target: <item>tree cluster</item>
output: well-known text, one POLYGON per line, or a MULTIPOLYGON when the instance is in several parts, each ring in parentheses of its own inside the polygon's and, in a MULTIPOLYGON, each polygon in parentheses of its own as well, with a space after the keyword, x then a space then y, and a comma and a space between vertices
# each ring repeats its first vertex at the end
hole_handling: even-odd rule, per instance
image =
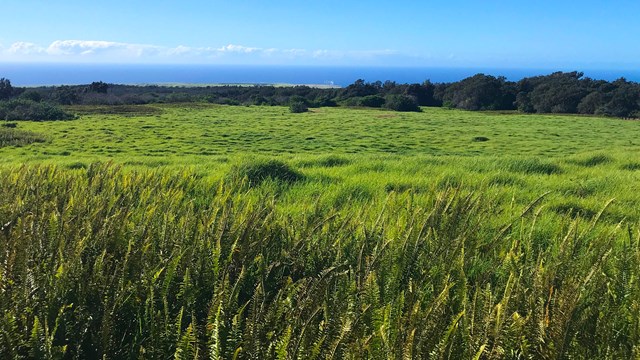
POLYGON ((67 120, 72 119, 76 116, 65 111, 52 102, 43 102, 41 92, 33 90, 14 88, 9 80, 4 78, 0 78, 0 120, 30 120, 37 121, 60 120, 67 120))
POLYGON ((64 105, 84 104, 89 105, 121 105, 163 103, 202 102, 231 105, 295 106, 298 110, 307 107, 346 106, 384 108, 399 111, 419 111, 422 106, 439 106, 469 110, 515 110, 527 113, 568 113, 591 114, 619 117, 640 117, 640 84, 622 78, 614 81, 595 80, 584 76, 582 72, 557 72, 547 75, 524 78, 516 82, 500 77, 482 74, 477 74, 457 82, 447 83, 433 83, 428 80, 422 83, 400 84, 393 81, 367 82, 361 79, 343 88, 318 88, 306 86, 283 87, 266 85, 236 85, 180 87, 172 86, 141 86, 108 84, 100 81, 88 85, 29 88, 13 88, 8 80, 0 78, 0 100, 17 97, 38 102, 43 101, 64 105))

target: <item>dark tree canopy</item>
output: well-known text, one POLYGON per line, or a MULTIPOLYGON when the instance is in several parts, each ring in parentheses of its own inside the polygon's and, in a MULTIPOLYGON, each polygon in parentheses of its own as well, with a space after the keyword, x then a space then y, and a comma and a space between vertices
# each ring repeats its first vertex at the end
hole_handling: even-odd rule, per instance
POLYGON ((386 99, 385 104, 385 108, 392 110, 404 112, 417 112, 421 111, 421 110, 415 98, 411 96, 407 95, 389 95, 386 99))
POLYGON ((497 78, 492 76, 481 74, 467 78, 448 87, 444 93, 443 98, 443 102, 457 108, 468 110, 504 110, 513 109, 513 103, 516 98, 514 89, 508 85, 504 77, 497 78))
POLYGON ((101 81, 97 82, 92 82, 87 88, 87 92, 101 93, 106 94, 109 88, 108 84, 101 81))
POLYGON ((5 78, 0 78, 0 100, 4 100, 9 98, 12 96, 13 92, 13 88, 11 84, 10 80, 9 80, 5 78))

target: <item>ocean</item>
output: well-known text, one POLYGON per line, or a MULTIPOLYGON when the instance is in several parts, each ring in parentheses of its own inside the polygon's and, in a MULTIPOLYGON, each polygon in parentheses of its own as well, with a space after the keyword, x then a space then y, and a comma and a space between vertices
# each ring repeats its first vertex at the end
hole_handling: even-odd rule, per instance
POLYGON ((516 81, 525 77, 550 74, 555 71, 583 71, 587 77, 612 81, 622 76, 631 81, 640 81, 640 70, 623 70, 545 69, 454 68, 416 67, 332 67, 310 66, 258 66, 214 65, 123 65, 101 64, 72 64, 0 63, 0 76, 9 79, 16 86, 69 85, 86 84, 96 81, 120 84, 278 84, 304 84, 309 85, 346 86, 359 79, 363 79, 369 82, 390 80, 399 83, 420 83, 426 80, 434 82, 455 82, 478 73, 496 76, 504 76, 509 80, 516 81))

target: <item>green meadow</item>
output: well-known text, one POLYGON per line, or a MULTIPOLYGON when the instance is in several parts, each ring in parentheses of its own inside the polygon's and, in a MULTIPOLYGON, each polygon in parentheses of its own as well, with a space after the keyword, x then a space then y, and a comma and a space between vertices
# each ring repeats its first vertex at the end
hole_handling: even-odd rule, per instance
POLYGON ((423 113, 403 113, 366 109, 322 108, 303 114, 292 114, 284 107, 244 107, 205 105, 188 105, 101 107, 75 107, 70 110, 81 115, 79 120, 51 122, 20 122, 16 128, 38 134, 47 140, 24 146, 7 146, 0 148, 0 164, 7 166, 22 164, 56 164, 63 168, 81 168, 95 162, 111 162, 129 169, 147 169, 166 168, 187 170, 216 179, 224 178, 233 166, 258 159, 276 158, 288 164, 305 175, 307 180, 287 188, 283 198, 294 204, 320 193, 343 198, 351 192, 366 199, 383 198, 391 191, 420 193, 450 186, 494 192, 510 197, 523 206, 542 194, 550 191, 548 205, 557 210, 596 214, 607 201, 614 199, 607 212, 612 220, 634 220, 638 217, 640 152, 640 122, 614 119, 560 115, 526 115, 514 113, 473 112, 424 107, 423 113))
POLYGON ((70 107, 79 119, 47 122, 14 121, 15 127, 0 126, 0 311, 0 358, 122 358, 237 359, 420 358, 429 359, 640 358, 640 122, 596 117, 465 111, 426 107, 419 114, 356 108, 320 108, 296 115, 284 107, 171 104, 165 105, 70 107))

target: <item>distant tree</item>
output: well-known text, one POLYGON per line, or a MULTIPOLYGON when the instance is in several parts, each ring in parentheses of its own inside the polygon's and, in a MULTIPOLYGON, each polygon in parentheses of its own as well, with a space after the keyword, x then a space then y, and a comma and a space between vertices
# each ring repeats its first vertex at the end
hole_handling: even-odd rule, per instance
POLYGON ((68 105, 77 104, 80 98, 77 91, 73 88, 69 86, 59 86, 61 87, 56 87, 53 96, 54 100, 59 104, 64 105, 68 105))
POLYGON ((109 88, 108 84, 101 81, 97 81, 99 82, 93 82, 88 86, 86 90, 87 92, 100 93, 104 93, 106 94, 109 88))
POLYGON ((439 102, 435 100, 434 96, 435 88, 434 84, 433 84, 428 80, 421 84, 412 84, 408 85, 405 89, 404 94, 415 97, 416 100, 420 106, 435 106, 439 105, 439 102))
POLYGON ((526 113, 534 113, 535 109, 532 104, 530 98, 529 93, 525 91, 522 91, 517 94, 515 103, 518 111, 526 113))
POLYGON ((305 97, 300 95, 294 95, 289 98, 289 104, 301 103, 305 105, 307 107, 311 107, 312 105, 311 101, 305 97))
POLYGON ((315 104, 319 107, 334 107, 338 105, 331 95, 319 95, 315 100, 315 104))
POLYGON ((0 78, 0 100, 4 100, 9 98, 12 96, 13 92, 13 88, 9 79, 4 78, 0 78))
POLYGON ((36 102, 40 102, 42 99, 42 95, 38 92, 34 90, 28 90, 20 94, 19 98, 21 99, 25 99, 30 100, 36 102))
POLYGON ((384 107, 388 109, 397 111, 406 112, 420 112, 421 110, 415 98, 411 96, 405 95, 387 95, 384 107))
POLYGON ((289 108, 291 113, 303 113, 308 111, 308 107, 302 102, 292 102, 289 108))
POLYGON ((75 116, 66 112, 58 107, 49 103, 43 102, 37 102, 25 99, 13 99, 8 101, 4 101, 0 103, 0 119, 9 120, 23 120, 38 121, 61 120, 67 120, 74 119, 75 116))
POLYGON ((577 107, 578 113, 583 114, 594 114, 599 111, 603 107, 605 103, 607 103, 605 94, 597 91, 594 91, 585 96, 580 102, 577 107))
POLYGON ((514 108, 513 104, 516 99, 514 87, 507 83, 505 77, 497 77, 481 74, 478 74, 453 84, 446 89, 443 98, 443 102, 447 102, 451 104, 455 107, 467 110, 509 110, 514 108))
POLYGON ((619 117, 627 117, 634 116, 640 109, 640 86, 637 84, 631 83, 622 78, 612 82, 617 88, 611 92, 611 99, 603 107, 599 109, 598 113, 603 115, 619 117))
POLYGON ((369 95, 359 99, 358 104, 359 106, 370 107, 379 108, 383 106, 385 102, 385 98, 379 95, 369 95))
POLYGON ((589 91, 581 81, 580 79, 584 74, 580 72, 571 72, 567 73, 557 72, 547 76, 532 78, 529 83, 533 88, 529 94, 531 104, 537 113, 577 113, 579 104, 589 91))
POLYGON ((383 85, 378 83, 370 84, 372 83, 367 83, 362 79, 358 79, 352 84, 348 86, 342 91, 341 98, 345 99, 355 97, 362 97, 370 95, 376 95, 380 93, 382 89, 383 85))
POLYGON ((397 85, 397 83, 395 81, 387 80, 383 83, 382 90, 386 93, 390 93, 397 85))

